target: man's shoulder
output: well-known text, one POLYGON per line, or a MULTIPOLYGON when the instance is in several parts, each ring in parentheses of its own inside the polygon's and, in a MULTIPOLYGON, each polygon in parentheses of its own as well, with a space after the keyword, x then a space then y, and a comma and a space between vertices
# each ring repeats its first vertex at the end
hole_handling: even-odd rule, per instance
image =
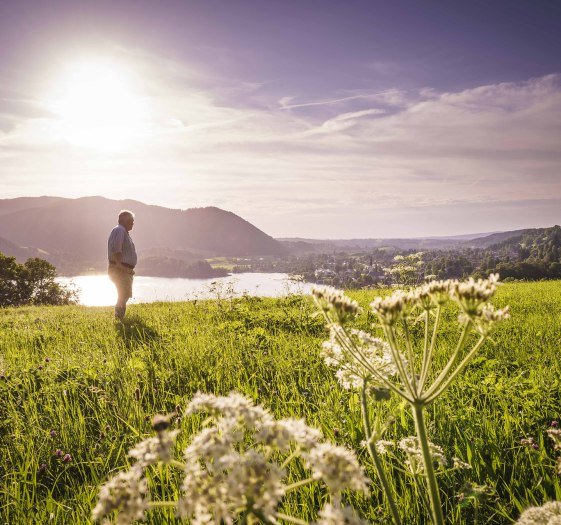
POLYGON ((126 230, 123 226, 119 224, 114 227, 111 232, 110 235, 121 234, 125 232, 126 232, 126 230))

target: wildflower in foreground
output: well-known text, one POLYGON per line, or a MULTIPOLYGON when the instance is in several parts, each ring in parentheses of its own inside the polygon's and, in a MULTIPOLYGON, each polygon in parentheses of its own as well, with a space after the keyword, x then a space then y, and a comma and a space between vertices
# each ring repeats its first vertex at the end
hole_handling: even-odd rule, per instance
POLYGON ((343 507, 328 502, 319 513, 319 519, 315 525, 368 525, 368 522, 358 517, 355 512, 351 507, 343 507))
POLYGON ((310 452, 303 455, 304 459, 313 472, 313 477, 319 480, 323 480, 335 494, 349 488, 366 493, 369 480, 365 476, 353 452, 343 447, 333 445, 329 443, 322 443, 313 448, 310 452))
POLYGON ((398 373, 390 347, 386 342, 363 331, 353 329, 346 331, 339 325, 332 325, 330 329, 330 340, 323 343, 322 348, 322 354, 326 364, 337 368, 336 376, 340 384, 346 389, 355 389, 362 388, 367 381, 370 387, 383 387, 383 383, 379 382, 378 377, 382 376, 388 379, 398 373), (376 376, 373 376, 373 368, 376 372, 376 376))
POLYGON ((561 502, 551 501, 540 507, 530 507, 523 512, 516 523, 518 525, 561 525, 561 502))
POLYGON ((334 317, 338 322, 343 323, 350 317, 358 313, 359 307, 357 302, 349 298, 340 290, 327 286, 316 286, 312 288, 312 293, 317 303, 324 312, 334 317))
POLYGON ((104 485, 100 489, 98 502, 92 513, 93 520, 96 521, 116 510, 118 511, 116 523, 119 525, 123 525, 131 523, 144 517, 144 513, 148 507, 148 501, 147 496, 148 488, 146 480, 140 467, 134 466, 130 470, 120 472, 104 485))
MULTIPOLYGON (((407 463, 412 472, 424 476, 427 486, 431 517, 435 525, 445 525, 435 467, 447 467, 447 461, 441 449, 429 441, 424 411, 426 407, 442 395, 482 346, 496 324, 509 317, 508 307, 496 310, 489 302, 498 287, 498 274, 493 274, 485 279, 431 281, 418 287, 395 291, 389 296, 375 298, 370 305, 384 334, 386 343, 348 328, 341 320, 345 313, 340 305, 345 304, 343 292, 332 290, 323 294, 314 293, 314 300, 322 311, 331 335, 330 340, 323 344, 322 353, 326 364, 337 367, 336 377, 345 388, 361 388, 361 407, 367 447, 384 490, 394 525, 401 525, 401 518, 383 467, 378 455, 388 449, 381 445, 379 451, 376 443, 382 436, 377 418, 374 423, 370 419, 368 401, 370 396, 379 401, 383 395, 396 394, 409 404, 415 424, 416 437, 403 439, 398 446, 407 454, 407 463), (460 327, 458 342, 448 347, 449 342, 442 346, 439 335, 445 304, 453 301, 460 309, 459 321, 460 327), (475 333, 479 338, 470 337, 475 333)), ((462 462, 455 462, 454 468, 467 468, 462 462)))
MULTIPOLYGON (((422 451, 417 436, 409 436, 400 440, 398 444, 399 448, 404 451, 408 458, 407 463, 414 474, 422 473, 424 468, 422 451)), ((448 461, 443 452, 442 448, 430 442, 428 443, 433 464, 434 463, 441 467, 445 467, 448 465, 448 461)))
MULTIPOLYGON (((191 442, 184 452, 185 461, 181 463, 173 458, 177 430, 169 431, 169 420, 161 417, 154 421, 153 427, 158 434, 138 444, 129 454, 137 460, 131 469, 118 474, 101 488, 98 502, 93 513, 94 520, 98 520, 118 510, 118 524, 124 524, 143 518, 147 509, 154 507, 175 507, 180 518, 188 518, 193 525, 215 523, 232 524, 249 517, 260 522, 274 523, 296 520, 276 511, 284 495, 297 488, 320 480, 325 482, 334 502, 339 502, 339 493, 348 488, 366 492, 368 481, 353 452, 343 447, 321 442, 322 436, 320 431, 307 426, 303 420, 291 419, 275 420, 269 412, 242 395, 234 393, 223 397, 198 393, 188 406, 187 413, 207 412, 212 416, 205 421, 208 426, 192 437, 191 442), (144 470, 157 463, 169 465, 182 470, 184 476, 179 501, 150 501, 144 470), (290 484, 286 482, 288 464, 296 457, 301 457, 312 473, 308 478, 290 484)), ((333 523, 361 524, 348 509, 337 509, 336 505, 326 509, 319 523, 326 525, 333 523)))

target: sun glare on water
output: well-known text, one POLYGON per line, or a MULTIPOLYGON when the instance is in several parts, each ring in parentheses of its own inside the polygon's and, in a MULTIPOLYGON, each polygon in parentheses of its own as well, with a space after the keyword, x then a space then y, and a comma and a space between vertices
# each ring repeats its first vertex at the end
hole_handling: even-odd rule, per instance
POLYGON ((119 150, 132 144, 143 135, 146 115, 144 100, 134 90, 132 79, 116 65, 103 62, 85 61, 71 65, 58 85, 54 109, 61 119, 62 136, 72 144, 93 149, 110 150, 119 150))

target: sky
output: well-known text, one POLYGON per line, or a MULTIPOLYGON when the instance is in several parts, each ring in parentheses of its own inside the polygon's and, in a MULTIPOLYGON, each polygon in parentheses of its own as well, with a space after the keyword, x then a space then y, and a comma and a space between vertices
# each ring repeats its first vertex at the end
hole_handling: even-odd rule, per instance
POLYGON ((442 236, 549 226, 561 223, 561 1, 546 0, 472 0, 468 2, 352 0, 272 0, 48 1, 0 1, 0 198, 48 195, 68 197, 99 195, 177 208, 216 206, 236 213, 273 237, 354 238, 442 236))

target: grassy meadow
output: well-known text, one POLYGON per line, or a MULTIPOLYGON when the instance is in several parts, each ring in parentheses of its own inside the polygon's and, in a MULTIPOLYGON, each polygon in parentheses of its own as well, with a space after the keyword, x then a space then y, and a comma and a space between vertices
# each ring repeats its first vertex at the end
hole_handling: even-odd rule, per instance
MULTIPOLYGON (((191 434, 200 428, 200 419, 181 417, 181 409, 197 390, 221 395, 237 390, 269 408, 279 417, 304 417, 309 425, 320 427, 328 440, 354 448, 373 479, 370 498, 350 494, 349 501, 371 522, 389 523, 389 517, 368 456, 360 441, 364 440, 358 396, 341 388, 318 354, 327 332, 308 297, 291 296, 280 299, 242 298, 190 302, 133 305, 124 324, 114 323, 111 308, 61 307, 34 307, 0 310, 0 524, 88 524, 99 486, 117 469, 128 464, 127 449, 151 433, 150 420, 155 413, 178 412, 173 424, 181 430, 177 450, 185 448, 191 434)), ((455 456, 472 465, 472 469, 444 472, 439 479, 448 523, 512 523, 525 507, 561 497, 560 476, 556 473, 555 452, 545 433, 552 421, 561 419, 561 281, 538 282, 503 284, 493 302, 498 306, 511 305, 511 319, 504 321, 461 376, 427 411, 431 441, 442 446, 447 456, 455 456), (473 485, 488 487, 475 499, 473 485), (521 445, 521 439, 533 438, 532 446, 521 445)), ((391 479, 405 524, 426 523, 429 517, 415 482, 395 465, 391 479)), ((293 493, 283 502, 287 513, 312 521, 326 496, 320 484, 293 493)), ((413 434, 413 419, 396 398, 376 407, 392 418, 386 439, 396 439, 413 434)), ((177 495, 177 474, 159 466, 153 473, 154 498, 169 499, 177 495)), ((438 349, 444 354, 447 340, 457 339, 456 311, 449 309, 438 349)), ((146 522, 155 524, 176 523, 171 509, 151 511, 146 522)), ((357 327, 375 332, 373 315, 366 312, 356 320, 357 327)), ((377 292, 361 291, 348 293, 365 308, 377 292)))

